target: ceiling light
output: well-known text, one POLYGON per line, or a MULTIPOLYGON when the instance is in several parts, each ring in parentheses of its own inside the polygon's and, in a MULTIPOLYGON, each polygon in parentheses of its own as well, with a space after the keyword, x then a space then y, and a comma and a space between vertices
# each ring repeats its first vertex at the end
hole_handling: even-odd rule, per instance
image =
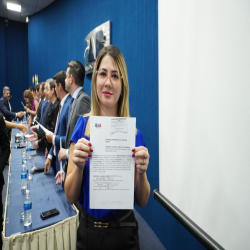
POLYGON ((10 3, 7 2, 7 9, 19 12, 21 12, 21 5, 14 4, 10 3))

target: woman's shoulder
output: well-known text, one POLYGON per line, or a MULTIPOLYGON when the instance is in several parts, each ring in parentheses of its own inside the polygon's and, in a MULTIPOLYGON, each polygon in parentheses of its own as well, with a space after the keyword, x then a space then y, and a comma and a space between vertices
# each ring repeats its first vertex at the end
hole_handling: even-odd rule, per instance
POLYGON ((86 127, 88 120, 89 117, 86 117, 80 116, 78 119, 73 132, 71 137, 71 141, 77 142, 78 139, 84 137, 84 135, 86 127))
POLYGON ((82 128, 84 128, 84 131, 87 124, 89 117, 87 116, 79 116, 79 118, 78 119, 75 127, 82 128))

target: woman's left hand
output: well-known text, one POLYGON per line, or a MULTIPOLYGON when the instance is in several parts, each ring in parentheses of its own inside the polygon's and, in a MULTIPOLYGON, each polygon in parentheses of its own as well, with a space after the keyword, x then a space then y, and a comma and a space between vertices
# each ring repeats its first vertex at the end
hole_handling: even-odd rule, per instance
POLYGON ((140 175, 144 174, 147 170, 149 162, 150 154, 149 156, 148 149, 146 147, 140 146, 141 147, 136 147, 131 151, 133 151, 133 155, 131 156, 135 157, 135 163, 137 170, 138 174, 140 175))

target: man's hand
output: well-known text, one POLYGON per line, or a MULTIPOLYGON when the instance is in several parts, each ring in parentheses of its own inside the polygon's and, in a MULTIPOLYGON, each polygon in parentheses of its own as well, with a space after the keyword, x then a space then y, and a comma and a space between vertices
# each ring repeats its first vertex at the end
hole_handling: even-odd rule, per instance
POLYGON ((67 150, 63 148, 61 148, 58 154, 58 160, 61 161, 67 158, 66 153, 67 150))
POLYGON ((16 115, 19 119, 20 118, 24 116, 24 112, 17 112, 16 115))
MULTIPOLYGON (((34 145, 33 143, 33 148, 37 150, 39 148, 38 141, 35 141, 34 145)), ((29 137, 29 139, 30 139, 30 138, 29 137)))
POLYGON ((34 134, 29 137, 29 141, 34 141, 38 140, 38 136, 37 133, 36 133, 32 131, 30 131, 34 134))
POLYGON ((34 132, 35 133, 38 129, 38 125, 35 125, 30 127, 30 131, 33 133, 34 132))
POLYGON ((65 173, 62 171, 58 171, 55 177, 56 181, 56 185, 58 185, 62 184, 63 181, 64 183, 65 177, 65 173))
POLYGON ((51 133, 46 133, 45 135, 48 142, 51 143, 52 143, 53 139, 53 134, 51 133))
POLYGON ((44 174, 48 173, 46 172, 50 170, 51 162, 51 161, 48 157, 45 162, 44 170, 44 174))

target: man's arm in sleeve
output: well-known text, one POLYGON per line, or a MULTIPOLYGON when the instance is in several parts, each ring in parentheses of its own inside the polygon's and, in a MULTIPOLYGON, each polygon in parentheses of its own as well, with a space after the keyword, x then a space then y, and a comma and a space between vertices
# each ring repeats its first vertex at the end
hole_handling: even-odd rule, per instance
POLYGON ((65 140, 66 136, 64 135, 65 136, 56 135, 55 138, 55 142, 54 140, 56 148, 59 149, 60 149, 60 139, 61 137, 62 147, 63 148, 65 148, 65 140))
MULTIPOLYGON (((83 97, 81 97, 80 101, 77 106, 76 109, 77 107, 76 113, 78 114, 78 118, 81 115, 83 115, 90 112, 91 106, 91 104, 89 96, 85 93, 84 93, 83 97)), ((78 119, 77 117, 77 119, 76 122, 78 119)))
POLYGON ((9 116, 16 117, 16 113, 14 112, 9 111, 5 105, 3 100, 0 100, 0 110, 4 116, 9 116))

